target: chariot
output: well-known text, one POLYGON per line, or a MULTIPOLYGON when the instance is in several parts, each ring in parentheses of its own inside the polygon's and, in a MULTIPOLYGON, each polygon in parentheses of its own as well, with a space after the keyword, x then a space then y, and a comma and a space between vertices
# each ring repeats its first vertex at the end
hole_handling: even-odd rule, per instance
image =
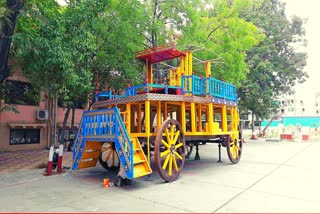
POLYGON ((145 63, 146 75, 144 83, 140 85, 128 85, 123 94, 115 95, 113 91, 98 92, 92 110, 84 111, 74 145, 73 154, 73 170, 91 167, 95 167, 98 161, 107 170, 117 169, 121 166, 124 170, 126 178, 133 179, 153 173, 150 164, 153 157, 156 168, 161 177, 166 181, 175 181, 179 176, 184 166, 185 161, 195 146, 196 150, 195 159, 199 159, 198 145, 208 143, 217 143, 219 147, 219 160, 221 146, 226 148, 229 160, 234 164, 239 162, 242 151, 242 140, 239 128, 239 116, 237 106, 236 86, 221 80, 216 79, 211 76, 211 60, 203 61, 193 57, 193 51, 186 51, 180 50, 173 44, 168 44, 152 48, 136 53, 136 59, 145 63), (203 77, 194 75, 194 70, 193 60, 197 60, 197 67, 203 66, 203 77), (167 73, 160 69, 167 65, 167 73))

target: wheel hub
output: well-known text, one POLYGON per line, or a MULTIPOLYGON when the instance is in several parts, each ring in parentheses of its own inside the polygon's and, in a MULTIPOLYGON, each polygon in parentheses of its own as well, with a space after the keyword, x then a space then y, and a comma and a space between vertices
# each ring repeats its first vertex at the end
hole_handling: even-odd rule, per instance
POLYGON ((175 145, 172 144, 170 148, 170 153, 173 155, 175 152, 175 145))

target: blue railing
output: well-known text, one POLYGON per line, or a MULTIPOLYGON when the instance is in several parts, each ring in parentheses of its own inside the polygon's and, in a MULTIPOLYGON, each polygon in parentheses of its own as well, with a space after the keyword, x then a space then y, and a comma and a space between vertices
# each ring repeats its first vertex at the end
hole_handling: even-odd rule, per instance
POLYGON ((100 97, 104 97, 105 99, 103 100, 116 99, 125 98, 128 96, 124 95, 119 95, 113 94, 112 90, 108 90, 110 91, 100 92, 96 94, 95 95, 95 102, 100 101, 100 97))
POLYGON ((85 146, 85 141, 87 140, 105 142, 115 142, 115 146, 119 156, 122 165, 124 166, 126 174, 128 178, 133 178, 133 146, 130 139, 125 126, 119 112, 118 108, 114 107, 114 108, 94 110, 88 111, 84 111, 82 117, 79 131, 77 135, 77 139, 80 139, 74 144, 73 157, 73 169, 77 169, 79 164, 78 159, 81 159, 82 153, 85 146))
POLYGON ((147 83, 134 86, 130 86, 126 88, 126 92, 125 95, 114 95, 111 90, 106 92, 101 92, 96 95, 95 100, 99 102, 99 97, 104 97, 107 99, 114 99, 125 98, 129 96, 134 96, 140 93, 161 93, 168 94, 170 89, 179 89, 182 94, 190 94, 198 96, 210 96, 219 98, 226 99, 237 102, 236 87, 231 84, 211 77, 205 78, 200 77, 195 75, 188 76, 181 76, 181 86, 170 86, 166 84, 151 84, 147 83))

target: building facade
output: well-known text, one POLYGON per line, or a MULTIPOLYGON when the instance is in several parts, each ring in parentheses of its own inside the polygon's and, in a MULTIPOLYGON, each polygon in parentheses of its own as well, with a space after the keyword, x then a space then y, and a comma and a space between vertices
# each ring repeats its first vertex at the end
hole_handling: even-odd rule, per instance
MULTIPOLYGON (((33 92, 31 83, 28 79, 24 77, 19 69, 16 69, 13 75, 6 80, 6 100, 2 99, 0 107, 2 108, 9 105, 13 106, 19 113, 12 111, 0 111, 0 151, 11 151, 48 148, 49 144, 50 134, 48 116, 48 102, 46 98, 46 94, 44 92, 38 93, 33 92)), ((57 131, 56 135, 57 137, 60 129, 61 129, 63 120, 65 115, 66 109, 58 105, 57 112, 57 131)), ((76 129, 82 116, 83 109, 75 109, 74 125, 76 129)), ((67 128, 70 128, 71 113, 67 124, 67 128)))

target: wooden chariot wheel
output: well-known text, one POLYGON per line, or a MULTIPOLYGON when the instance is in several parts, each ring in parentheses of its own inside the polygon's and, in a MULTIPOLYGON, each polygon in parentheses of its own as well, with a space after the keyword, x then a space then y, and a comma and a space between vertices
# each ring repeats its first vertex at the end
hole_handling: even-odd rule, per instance
POLYGON ((232 138, 231 136, 228 136, 226 142, 226 147, 229 160, 234 164, 238 163, 241 157, 242 151, 242 141, 243 141, 241 137, 241 133, 239 131, 239 136, 237 137, 232 138))
POLYGON ((118 170, 120 167, 120 163, 119 158, 116 151, 114 142, 107 142, 102 145, 102 147, 101 152, 99 156, 99 162, 105 169, 113 171, 118 170))
POLYGON ((155 141, 155 145, 154 152, 156 167, 159 174, 164 180, 169 182, 177 180, 184 166, 186 151, 186 146, 184 133, 179 122, 173 119, 169 119, 163 122, 161 127, 158 131, 155 141))

